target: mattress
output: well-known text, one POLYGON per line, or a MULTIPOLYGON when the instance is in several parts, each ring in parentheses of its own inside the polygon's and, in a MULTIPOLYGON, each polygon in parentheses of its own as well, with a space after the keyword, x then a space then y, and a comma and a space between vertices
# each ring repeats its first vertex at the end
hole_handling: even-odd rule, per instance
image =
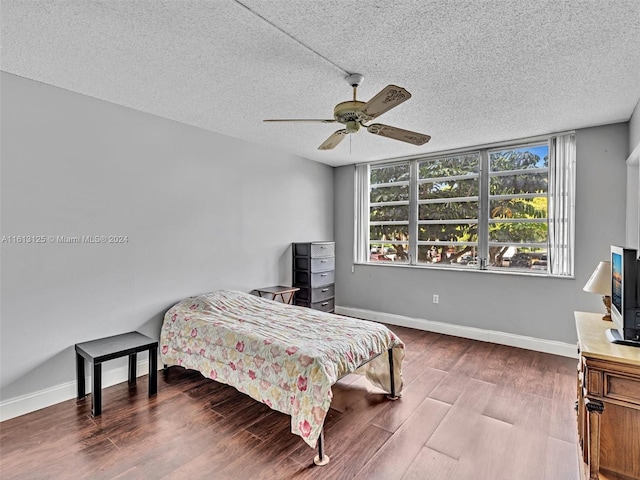
POLYGON ((404 357, 404 344, 392 331, 382 324, 318 311, 281 303, 233 290, 221 290, 184 299, 169 309, 165 315, 160 338, 160 357, 164 365, 178 365, 201 372, 204 376, 229 385, 276 410, 291 416, 291 432, 300 436, 308 445, 315 447, 332 399, 332 386, 338 379, 360 367, 373 384, 390 392, 390 380, 388 350, 392 348, 393 356, 395 393, 399 393, 402 388, 401 368, 404 357))

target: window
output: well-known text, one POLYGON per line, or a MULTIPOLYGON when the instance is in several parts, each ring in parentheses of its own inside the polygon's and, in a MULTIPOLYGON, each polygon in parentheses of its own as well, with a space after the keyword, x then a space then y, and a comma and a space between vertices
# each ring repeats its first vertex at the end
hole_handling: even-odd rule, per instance
POLYGON ((358 165, 357 170, 358 206, 356 232, 356 260, 360 262, 418 265, 436 265, 469 269, 505 270, 568 276, 573 275, 573 219, 575 135, 569 134, 528 143, 502 147, 478 149, 452 155, 439 155, 384 164, 358 165))

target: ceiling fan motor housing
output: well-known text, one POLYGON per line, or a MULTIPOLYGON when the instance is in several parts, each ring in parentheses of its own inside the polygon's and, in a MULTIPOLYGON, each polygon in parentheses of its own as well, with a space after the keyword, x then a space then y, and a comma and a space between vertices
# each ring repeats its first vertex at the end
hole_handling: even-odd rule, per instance
POLYGON ((345 124, 348 122, 359 122, 368 120, 368 117, 363 113, 362 109, 366 103, 361 101, 346 101, 335 106, 334 111, 334 117, 336 121, 345 124))

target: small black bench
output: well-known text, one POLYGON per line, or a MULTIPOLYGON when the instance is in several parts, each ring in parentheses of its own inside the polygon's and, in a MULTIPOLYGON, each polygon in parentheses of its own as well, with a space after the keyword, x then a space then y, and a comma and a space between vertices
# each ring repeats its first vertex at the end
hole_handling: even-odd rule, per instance
POLYGON ((128 383, 133 386, 136 382, 137 353, 149 350, 149 398, 157 393, 157 358, 158 342, 138 332, 131 332, 81 343, 75 345, 76 357, 77 391, 77 399, 86 397, 85 384, 85 359, 89 361, 92 365, 92 416, 101 416, 102 402, 101 396, 102 370, 102 362, 122 357, 128 355, 128 383))

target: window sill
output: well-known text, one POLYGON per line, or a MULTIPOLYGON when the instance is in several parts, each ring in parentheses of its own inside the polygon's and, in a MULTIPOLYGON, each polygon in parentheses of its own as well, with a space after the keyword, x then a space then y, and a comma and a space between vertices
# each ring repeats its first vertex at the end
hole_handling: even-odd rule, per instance
POLYGON ((520 276, 542 278, 565 279, 575 279, 575 276, 558 276, 543 272, 526 271, 522 270, 492 269, 481 270, 476 268, 471 268, 463 266, 451 266, 429 265, 422 264, 420 265, 414 265, 392 262, 368 263, 370 262, 354 262, 353 266, 366 266, 386 268, 402 268, 415 269, 434 270, 456 272, 463 272, 485 274, 492 274, 514 276, 520 276))

